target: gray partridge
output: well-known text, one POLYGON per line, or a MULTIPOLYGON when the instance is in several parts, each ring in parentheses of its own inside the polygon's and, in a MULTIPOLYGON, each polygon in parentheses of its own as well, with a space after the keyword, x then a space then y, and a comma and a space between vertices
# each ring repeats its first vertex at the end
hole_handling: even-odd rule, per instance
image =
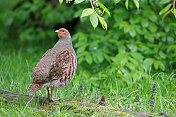
POLYGON ((55 89, 57 90, 61 88, 66 86, 73 78, 75 74, 77 66, 77 58, 74 50, 72 44, 72 42, 70 34, 67 29, 63 28, 59 28, 61 29, 54 31, 58 33, 59 40, 54 46, 54 47, 46 51, 46 53, 45 53, 37 64, 33 72, 33 82, 30 87, 29 86, 28 92, 34 93, 43 88, 47 88, 48 93, 48 97, 49 101, 54 101, 52 97, 53 89, 55 89), (50 94, 49 88, 51 88, 51 92, 50 94))

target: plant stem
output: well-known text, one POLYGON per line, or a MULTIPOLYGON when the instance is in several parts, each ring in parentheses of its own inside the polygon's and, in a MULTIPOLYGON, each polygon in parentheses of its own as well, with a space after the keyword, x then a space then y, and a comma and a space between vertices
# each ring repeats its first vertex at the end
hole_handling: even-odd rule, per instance
POLYGON ((90 0, 90 1, 92 8, 93 10, 94 8, 94 7, 92 3, 92 0, 90 0))

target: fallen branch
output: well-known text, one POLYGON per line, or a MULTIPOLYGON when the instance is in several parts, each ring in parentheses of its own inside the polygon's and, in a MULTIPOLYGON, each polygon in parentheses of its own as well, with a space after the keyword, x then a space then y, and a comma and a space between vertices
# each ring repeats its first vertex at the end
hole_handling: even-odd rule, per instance
POLYGON ((135 116, 144 117, 158 116, 160 114, 156 113, 152 113, 136 112, 128 110, 120 109, 116 107, 110 105, 106 105, 105 102, 105 96, 102 96, 102 98, 99 103, 95 104, 96 103, 90 103, 82 102, 67 100, 61 100, 61 99, 57 101, 53 102, 49 102, 48 100, 49 99, 45 97, 22 94, 10 92, 2 90, 0 90, 0 96, 1 101, 3 101, 7 103, 14 103, 14 102, 18 104, 24 103, 26 106, 29 105, 37 105, 38 108, 52 109, 56 107, 59 107, 60 109, 60 111, 65 110, 71 110, 76 113, 83 113, 87 115, 91 115, 91 114, 100 112, 101 110, 101 114, 103 113, 107 114, 108 113, 112 113, 116 116, 135 115, 135 116))

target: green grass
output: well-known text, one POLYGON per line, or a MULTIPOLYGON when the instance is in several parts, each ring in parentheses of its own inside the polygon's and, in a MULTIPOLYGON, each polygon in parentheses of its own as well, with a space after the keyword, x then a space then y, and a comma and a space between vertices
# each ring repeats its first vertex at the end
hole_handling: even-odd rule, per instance
MULTIPOLYGON (((162 72, 157 73, 153 74, 148 74, 143 76, 139 79, 129 78, 119 78, 112 73, 107 72, 105 77, 99 77, 100 75, 95 74, 91 75, 84 71, 80 69, 78 64, 78 70, 74 79, 70 84, 56 92, 54 92, 54 97, 65 99, 98 103, 102 95, 106 95, 106 104, 111 105, 117 106, 122 109, 126 109, 141 112, 149 112, 156 113, 163 112, 169 115, 176 115, 176 75, 173 73, 169 74, 162 72), (156 92, 154 96, 154 103, 155 105, 152 110, 150 105, 151 101, 152 89, 154 82, 156 85, 156 92), (84 88, 79 88, 82 83, 84 88), (135 96, 139 95, 139 99, 135 96)), ((22 49, 17 51, 15 50, 4 50, 0 52, 0 85, 1 89, 19 93, 28 94, 27 90, 32 82, 32 73, 35 66, 39 59, 41 58, 43 51, 39 53, 30 53, 27 51, 22 49)), ((62 116, 74 116, 74 113, 70 110, 71 111, 60 112, 59 108, 54 111, 42 109, 39 109, 21 104, 21 105, 12 104, 4 103, 2 100, 0 103, 0 116, 62 116)), ((47 96, 46 89, 41 89, 43 90, 38 91, 36 95, 47 96)), ((80 113, 79 117, 87 114, 80 113)), ((97 116, 99 116, 102 114, 93 113, 97 116)))

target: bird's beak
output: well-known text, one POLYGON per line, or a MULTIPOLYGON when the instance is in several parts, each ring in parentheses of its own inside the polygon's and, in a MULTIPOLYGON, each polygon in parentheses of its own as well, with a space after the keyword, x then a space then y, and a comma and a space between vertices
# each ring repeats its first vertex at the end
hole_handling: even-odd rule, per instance
POLYGON ((55 30, 55 32, 59 32, 59 30, 55 30))

